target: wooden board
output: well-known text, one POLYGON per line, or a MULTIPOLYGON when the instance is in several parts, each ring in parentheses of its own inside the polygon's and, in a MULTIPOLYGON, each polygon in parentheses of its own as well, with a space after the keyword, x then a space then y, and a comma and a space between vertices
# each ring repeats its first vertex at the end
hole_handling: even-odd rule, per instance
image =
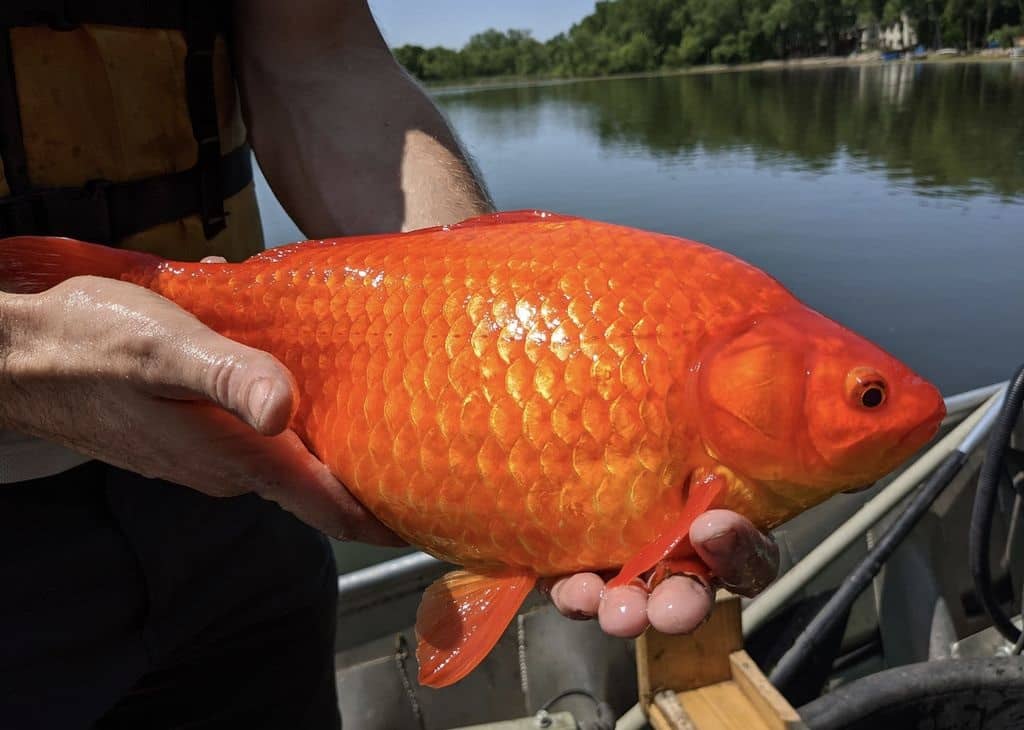
POLYGON ((663 691, 656 694, 649 709, 648 719, 655 730, 697 730, 690 718, 678 700, 678 695, 671 691, 663 691))
POLYGON ((767 730, 768 727, 747 699, 740 687, 734 681, 725 681, 678 694, 677 699, 689 717, 694 727, 700 730, 709 730, 713 728, 721 730, 767 730))
POLYGON ((637 640, 638 681, 641 704, 655 730, 806 730, 804 725, 795 711, 770 683, 742 647, 740 602, 737 596, 721 592, 716 597, 716 607, 707 623, 688 636, 665 635, 651 629, 637 640))
MULTIPOLYGON (((648 718, 654 730, 807 730, 795 712, 758 671, 759 679, 742 678, 732 679, 679 693, 664 691, 657 694, 649 708, 648 718), (767 697, 761 694, 765 684, 770 690, 767 697)), ((752 662, 745 652, 737 652, 734 656, 738 662, 752 662)), ((744 667, 740 672, 748 672, 744 667)))
POLYGON ((740 619, 740 602, 737 596, 720 592, 716 606, 708 621, 690 635, 667 635, 650 629, 637 640, 638 685, 641 703, 645 710, 650 706, 654 693, 662 689, 687 690, 726 680, 733 676, 729 657, 731 653, 742 648, 743 643, 740 619))
POLYGON ((757 665, 745 651, 738 651, 729 656, 732 667, 732 681, 739 687, 770 730, 793 730, 804 726, 795 710, 762 673, 757 665))

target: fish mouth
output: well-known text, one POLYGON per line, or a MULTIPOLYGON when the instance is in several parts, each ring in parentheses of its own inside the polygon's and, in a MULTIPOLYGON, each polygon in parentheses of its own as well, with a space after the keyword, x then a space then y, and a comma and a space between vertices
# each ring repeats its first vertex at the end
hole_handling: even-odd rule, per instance
POLYGON ((922 447, 930 441, 938 431, 945 414, 944 404, 940 401, 941 406, 937 408, 932 417, 912 429, 900 439, 892 449, 890 453, 904 453, 908 456, 922 447))
MULTIPOLYGON (((885 453, 888 467, 886 474, 890 473, 906 462, 909 457, 928 443, 938 431, 942 416, 938 414, 936 418, 927 420, 912 429, 902 437, 889 449, 885 453)), ((867 483, 841 490, 845 494, 855 494, 869 489, 879 483, 877 479, 867 483)))
MULTIPOLYGON (((912 429, 898 440, 894 445, 885 451, 885 472, 872 482, 842 490, 843 494, 853 494, 867 490, 877 484, 878 480, 891 473, 907 462, 910 457, 930 442, 938 431, 942 419, 942 415, 925 421, 912 429)), ((945 413, 943 407, 941 414, 945 413)))

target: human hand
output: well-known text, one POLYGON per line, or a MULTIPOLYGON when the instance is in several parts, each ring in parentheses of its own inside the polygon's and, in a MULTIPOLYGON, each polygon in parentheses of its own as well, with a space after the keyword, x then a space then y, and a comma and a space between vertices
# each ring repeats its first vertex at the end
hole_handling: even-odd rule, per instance
POLYGON ((295 385, 289 371, 272 355, 241 345, 216 333, 170 301, 146 289, 123 282, 95 277, 75 277, 37 295, 0 294, 0 426, 56 441, 86 455, 138 473, 188 486, 211 496, 229 497, 254 491, 331 536, 381 544, 402 544, 364 508, 287 427, 295 404, 295 385))
MULTIPOLYGON (((622 586, 607 590, 601 576, 594 573, 582 573, 554 580, 547 585, 552 602, 561 613, 571 618, 598 618, 601 628, 608 634, 625 637, 639 636, 649 625, 664 633, 674 634, 689 633, 701 625, 713 609, 713 586, 706 586, 694 578, 680 575, 670 577, 658 584, 650 594, 638 586, 622 586)), ((718 584, 740 595, 753 596, 765 588, 774 578, 778 569, 779 556, 776 544, 739 514, 724 510, 711 510, 700 516, 690 529, 690 540, 697 553, 710 569, 718 584)))

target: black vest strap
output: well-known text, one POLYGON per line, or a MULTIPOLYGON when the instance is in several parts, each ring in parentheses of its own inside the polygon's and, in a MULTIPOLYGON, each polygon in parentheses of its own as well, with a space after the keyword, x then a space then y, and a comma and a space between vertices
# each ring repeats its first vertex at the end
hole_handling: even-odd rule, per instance
POLYGON ((211 238, 225 228, 222 186, 219 163, 220 145, 213 72, 213 54, 217 28, 217 4, 208 0, 187 0, 186 26, 184 32, 187 45, 185 64, 185 77, 190 119, 198 147, 196 168, 198 175, 200 211, 206 237, 211 238))
POLYGON ((132 0, 0 0, 0 155, 12 197, 0 200, 0 236, 29 233, 71 235, 100 243, 114 244, 124 236, 195 213, 201 217, 205 236, 210 239, 226 227, 223 199, 239 192, 252 179, 249 147, 245 145, 221 159, 213 70, 213 51, 217 33, 228 29, 227 3, 212 0, 180 0, 176 2, 142 3, 132 0), (186 41, 185 78, 188 109, 197 149, 197 163, 191 170, 129 183, 94 181, 81 188, 52 190, 33 189, 28 175, 10 40, 10 27, 46 25, 59 30, 70 30, 84 23, 181 30, 186 41))
MULTIPOLYGON (((201 184, 199 167, 194 167, 185 171, 129 182, 92 181, 83 187, 35 190, 25 194, 0 199, 0 236, 23 235, 61 235, 113 246, 125 237, 201 211, 201 184)), ((245 188, 252 180, 251 151, 248 145, 242 145, 216 162, 218 176, 223 182, 224 197, 231 197, 245 188)))

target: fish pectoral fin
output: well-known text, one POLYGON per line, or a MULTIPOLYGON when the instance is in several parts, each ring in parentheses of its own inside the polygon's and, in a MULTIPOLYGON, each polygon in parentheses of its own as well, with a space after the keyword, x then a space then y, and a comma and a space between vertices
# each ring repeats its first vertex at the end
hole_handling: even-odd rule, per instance
MULTIPOLYGON (((683 572, 694 572, 695 562, 700 563, 689 541, 689 530, 695 520, 720 500, 727 483, 725 477, 703 469, 697 469, 691 476, 685 505, 679 520, 624 564, 617 575, 606 584, 610 588, 629 584, 644 573, 670 558, 678 560, 686 559, 691 569, 683 572)), ((706 566, 701 575, 707 578, 706 566)))
POLYGON ((685 575, 695 577, 705 584, 710 584, 711 572, 703 561, 696 554, 688 557, 668 557, 657 562, 646 584, 646 588, 651 591, 666 578, 677 575, 685 575))
POLYGON ((523 570, 511 570, 489 575, 479 574, 464 570, 456 570, 447 574, 430 585, 425 592, 417 612, 416 629, 420 684, 432 687, 444 687, 459 681, 475 668, 493 648, 535 584, 537 577, 534 573, 523 570))

